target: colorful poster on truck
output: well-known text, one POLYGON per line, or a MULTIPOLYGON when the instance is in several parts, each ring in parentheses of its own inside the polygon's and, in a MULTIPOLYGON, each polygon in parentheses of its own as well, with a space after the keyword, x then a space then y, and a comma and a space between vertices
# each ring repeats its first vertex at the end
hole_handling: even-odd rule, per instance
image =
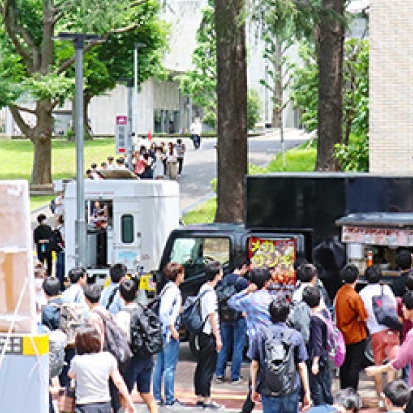
POLYGON ((251 261, 251 265, 257 267, 267 266, 274 269, 272 276, 271 289, 279 291, 291 292, 295 289, 296 277, 294 268, 294 264, 296 257, 296 240, 293 238, 274 238, 270 239, 255 237, 251 237, 249 244, 249 257, 251 261))

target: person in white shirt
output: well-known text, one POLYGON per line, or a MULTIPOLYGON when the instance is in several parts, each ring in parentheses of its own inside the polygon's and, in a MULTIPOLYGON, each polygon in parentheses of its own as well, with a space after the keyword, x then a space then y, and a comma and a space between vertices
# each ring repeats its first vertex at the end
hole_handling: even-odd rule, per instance
MULTIPOLYGON (((375 365, 382 365, 385 359, 391 361, 396 355, 400 343, 398 331, 392 330, 388 326, 378 323, 373 308, 373 297, 383 295, 390 297, 394 305, 396 314, 397 304, 396 299, 391 289, 388 285, 381 285, 380 281, 382 274, 380 267, 377 265, 372 265, 367 268, 364 275, 368 283, 359 293, 362 299, 368 314, 367 325, 368 330, 371 337, 371 343, 375 365)), ((374 376, 374 379, 377 395, 383 399, 380 402, 380 407, 384 407, 384 400, 382 396, 383 386, 383 378, 381 373, 374 376)), ((390 369, 387 373, 387 382, 395 381, 396 376, 396 372, 390 369)))
POLYGON ((175 398, 174 389, 174 382, 176 366, 178 361, 179 349, 179 332, 180 310, 182 302, 182 298, 179 286, 184 280, 184 267, 177 263, 171 262, 166 265, 163 273, 168 281, 160 293, 160 298, 159 315, 162 325, 164 341, 164 347, 162 351, 156 355, 156 359, 153 376, 153 391, 155 399, 159 405, 165 404, 167 406, 181 407, 184 405, 175 398), (165 400, 162 399, 162 380, 164 385, 165 400))
POLYGON ((218 303, 215 288, 218 283, 223 277, 223 271, 221 265, 218 261, 212 261, 205 267, 205 275, 207 282, 202 285, 198 294, 201 298, 201 315, 205 322, 203 329, 199 336, 199 353, 198 360, 194 376, 194 381, 195 393, 198 399, 197 406, 207 409, 219 409, 223 407, 211 400, 211 384, 213 375, 215 371, 218 357, 218 353, 222 347, 222 343, 219 325, 218 303))
POLYGON ((193 142, 194 148, 195 149, 199 149, 201 144, 201 140, 202 126, 200 118, 197 117, 191 125, 190 128, 191 138, 193 142))
POLYGON ((117 367, 117 363, 115 357, 108 352, 101 352, 101 337, 96 327, 89 325, 79 328, 76 337, 75 347, 77 353, 73 360, 68 374, 70 378, 76 380, 76 413, 110 413, 111 409, 109 387, 109 378, 111 378, 125 400, 127 412, 131 413, 135 412, 135 407, 117 367))
POLYGON ((166 156, 167 175, 169 179, 174 180, 176 179, 177 175, 177 152, 172 142, 169 142, 167 151, 166 156))

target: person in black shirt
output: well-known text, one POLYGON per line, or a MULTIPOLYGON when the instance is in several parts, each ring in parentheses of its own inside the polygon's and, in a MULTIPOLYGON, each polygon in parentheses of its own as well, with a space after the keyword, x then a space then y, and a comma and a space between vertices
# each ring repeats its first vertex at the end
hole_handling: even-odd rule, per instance
POLYGON ((36 217, 39 224, 34 230, 33 236, 37 249, 37 255, 38 259, 42 264, 46 260, 47 268, 47 273, 49 276, 52 275, 52 253, 48 246, 49 241, 52 234, 52 228, 46 224, 46 217, 44 214, 40 214, 36 217))
POLYGON ((398 267, 400 270, 400 275, 393 280, 392 287, 394 293, 396 297, 402 297, 406 291, 405 285, 408 274, 412 264, 412 257, 411 252, 405 249, 401 249, 397 254, 396 260, 398 267))

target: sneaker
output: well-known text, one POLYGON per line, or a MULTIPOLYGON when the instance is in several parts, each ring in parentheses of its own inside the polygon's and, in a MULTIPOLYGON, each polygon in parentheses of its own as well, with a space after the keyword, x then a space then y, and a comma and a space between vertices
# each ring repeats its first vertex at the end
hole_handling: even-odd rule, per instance
POLYGON ((380 409, 385 408, 385 404, 383 400, 381 398, 378 403, 378 406, 380 409))
POLYGON ((164 404, 163 400, 156 400, 157 405, 159 406, 163 406, 164 404))
POLYGON ((178 400, 176 399, 171 403, 165 403, 165 408, 175 408, 186 407, 186 405, 178 400))
POLYGON ((221 384, 224 383, 224 377, 218 376, 217 376, 215 380, 215 381, 217 384, 221 384))
POLYGON ((197 401, 196 403, 196 407, 201 408, 205 407, 204 406, 204 405, 203 401, 197 401))
POLYGON ((204 409, 218 410, 222 410, 226 407, 225 406, 215 403, 217 402, 212 401, 209 403, 204 403, 203 405, 204 409))
POLYGON ((237 385, 240 384, 244 382, 244 379, 241 375, 238 379, 234 380, 231 381, 232 386, 233 385, 237 385))

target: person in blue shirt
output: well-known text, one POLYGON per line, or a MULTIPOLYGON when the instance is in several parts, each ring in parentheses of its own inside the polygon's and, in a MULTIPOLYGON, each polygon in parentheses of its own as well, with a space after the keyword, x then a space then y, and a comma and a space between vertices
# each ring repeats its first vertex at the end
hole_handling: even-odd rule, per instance
MULTIPOLYGON (((226 366, 232 352, 231 375, 231 384, 240 384, 243 380, 240 374, 243 356, 243 352, 246 342, 247 323, 245 317, 242 312, 236 312, 232 309, 232 313, 228 315, 228 319, 225 319, 225 315, 220 312, 220 324, 223 346, 218 355, 218 359, 216 369, 216 383, 224 383, 226 366)), ((221 282, 228 286, 234 286, 236 293, 245 290, 248 286, 248 282, 245 277, 248 271, 249 263, 249 259, 242 258, 236 262, 234 272, 226 275, 221 282)))
POLYGON ((383 391, 385 398, 385 405, 387 413, 405 413, 406 406, 410 399, 411 395, 410 391, 406 383, 402 380, 395 380, 386 384, 383 391))
POLYGON ((268 340, 266 331, 260 330, 253 338, 250 348, 250 352, 252 361, 250 366, 252 397, 253 402, 257 402, 261 399, 264 413, 297 413, 299 409, 299 395, 301 385, 303 392, 303 405, 304 409, 311 405, 311 399, 308 378, 308 372, 306 362, 308 357, 306 347, 301 334, 294 329, 291 329, 285 324, 290 310, 290 306, 284 294, 281 293, 275 296, 269 307, 269 312, 271 316, 272 324, 268 329, 272 336, 279 338, 284 337, 288 334, 288 342, 292 351, 295 368, 294 376, 291 377, 291 388, 288 392, 275 395, 272 388, 266 380, 267 376, 264 373, 263 366, 266 362, 264 347, 264 343, 268 340))
POLYGON ((60 290, 60 283, 59 279, 52 277, 48 277, 43 281, 42 288, 46 297, 47 303, 41 310, 41 324, 47 327, 51 331, 55 330, 59 328, 60 318, 60 308, 62 304, 62 300, 59 296, 60 290))
MULTIPOLYGON (((271 276, 269 267, 253 268, 250 273, 250 283, 246 289, 236 294, 228 300, 228 305, 238 311, 245 313, 247 324, 247 333, 249 341, 249 347, 247 355, 251 360, 251 344, 254 338, 261 326, 268 327, 273 324, 269 313, 269 305, 272 301, 272 297, 267 288, 269 284, 271 276)), ((242 408, 242 413, 249 413, 253 410, 255 405, 251 398, 251 390, 250 390, 242 408)))
POLYGON ((99 304, 109 310, 114 316, 123 308, 124 304, 119 292, 119 287, 120 283, 126 276, 127 272, 127 268, 124 264, 116 263, 110 269, 110 274, 111 282, 102 292, 101 298, 99 304))
POLYGON ((350 387, 340 390, 338 390, 334 398, 334 404, 330 405, 326 404, 313 407, 306 411, 306 413, 357 413, 362 406, 362 399, 358 392, 350 387))
POLYGON ((175 398, 174 389, 175 371, 178 360, 179 350, 179 332, 180 310, 182 302, 182 298, 179 286, 184 280, 184 267, 177 263, 171 262, 166 265, 164 272, 165 276, 168 281, 160 293, 159 317, 162 324, 164 343, 162 351, 157 354, 153 375, 153 394, 159 406, 165 403, 166 406, 180 407, 184 406, 175 398), (162 397, 162 381, 164 385, 164 389, 165 401, 162 397))

